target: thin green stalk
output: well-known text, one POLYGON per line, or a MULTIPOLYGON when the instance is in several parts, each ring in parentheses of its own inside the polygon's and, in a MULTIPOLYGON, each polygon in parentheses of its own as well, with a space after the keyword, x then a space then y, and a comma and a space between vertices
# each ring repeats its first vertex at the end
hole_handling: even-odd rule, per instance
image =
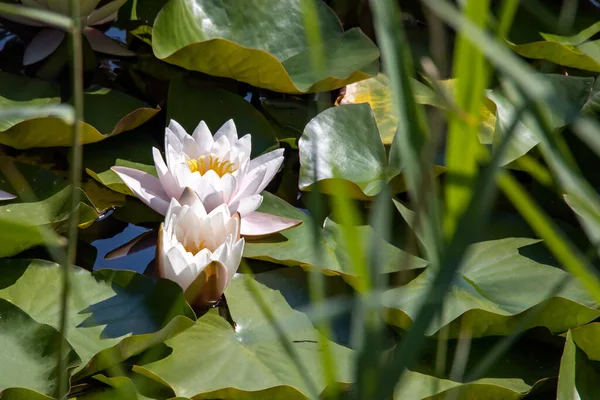
POLYGON ((595 299, 600 301, 600 280, 593 267, 586 258, 570 241, 561 231, 557 225, 546 215, 520 183, 504 170, 497 178, 498 185, 539 237, 544 240, 546 246, 556 258, 570 273, 579 278, 581 282, 584 286, 595 299))
MULTIPOLYGON (((277 334, 280 343, 296 367, 300 375, 304 380, 310 392, 313 399, 317 399, 320 394, 306 367, 301 361, 282 327, 272 312, 270 307, 260 293, 255 283, 252 279, 245 279, 246 285, 248 289, 253 296, 254 300, 277 334)), ((242 261, 239 270, 249 277, 253 276, 252 271, 245 261, 242 261)))
POLYGON ((452 240, 442 253, 440 258, 443 262, 434 279, 433 283, 429 286, 427 295, 423 297, 428 300, 422 304, 409 330, 400 343, 393 358, 382 376, 382 383, 378 398, 386 399, 391 398, 396 384, 400 379, 407 368, 411 366, 419 351, 422 343, 425 339, 424 334, 434 317, 439 311, 445 296, 451 285, 464 257, 467 248, 477 236, 487 219, 496 190, 495 177, 498 172, 502 158, 515 132, 517 124, 525 108, 520 107, 516 112, 515 116, 493 155, 488 166, 482 169, 477 178, 469 206, 459 221, 457 231, 462 233, 458 235, 454 235, 452 240))
MULTIPOLYGON (((456 103, 459 109, 469 117, 467 118, 454 114, 450 114, 446 150, 446 158, 447 180, 445 187, 445 199, 444 232, 446 239, 450 239, 454 234, 458 221, 468 205, 472 195, 472 185, 477 174, 479 141, 478 134, 481 117, 480 109, 489 77, 489 68, 481 51, 472 43, 463 31, 459 31, 454 58, 453 73, 457 80, 456 87, 456 103)), ((477 26, 482 28, 487 25, 489 10, 489 0, 468 0, 464 8, 464 14, 477 26)))
POLYGON ((504 39, 508 34, 512 25, 516 13, 519 5, 519 0, 503 0, 502 5, 500 11, 500 22, 499 26, 497 30, 497 37, 500 39, 504 39))
POLYGON ((20 5, 11 4, 0 2, 0 17, 2 14, 15 17, 28 19, 37 21, 45 24, 52 25, 63 30, 68 31, 72 29, 73 23, 71 18, 51 11, 27 7, 20 5))
POLYGON ((65 398, 68 393, 69 382, 67 371, 67 358, 63 355, 66 351, 64 339, 67 335, 68 300, 71 287, 70 270, 75 263, 76 257, 79 214, 78 209, 80 201, 80 190, 82 163, 81 132, 81 122, 83 118, 83 71, 82 48, 82 35, 80 13, 80 4, 78 0, 70 0, 70 11, 72 22, 72 27, 69 35, 71 52, 71 66, 74 122, 72 126, 72 141, 70 167, 71 199, 71 215, 69 221, 67 235, 68 239, 67 260, 62 266, 62 276, 61 309, 59 327, 61 337, 58 348, 59 368, 57 390, 58 394, 57 398, 61 400, 65 398))

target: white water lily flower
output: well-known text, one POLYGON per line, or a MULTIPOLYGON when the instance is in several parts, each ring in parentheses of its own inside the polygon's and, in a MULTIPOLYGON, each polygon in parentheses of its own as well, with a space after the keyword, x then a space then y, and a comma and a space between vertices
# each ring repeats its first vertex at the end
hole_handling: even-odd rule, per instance
POLYGON ((273 178, 284 160, 283 149, 277 149, 251 160, 251 135, 247 134, 238 139, 237 131, 233 120, 226 122, 213 136, 206 124, 202 120, 191 136, 173 119, 166 130, 165 137, 166 164, 157 148, 152 148, 158 178, 143 171, 125 167, 116 167, 112 168, 137 197, 159 213, 165 215, 171 198, 179 199, 186 187, 190 187, 198 195, 207 211, 211 211, 221 204, 227 204, 231 214, 239 213, 242 219, 241 234, 245 236, 262 236, 281 231, 298 225, 301 221, 281 217, 256 211, 262 202, 261 192, 273 178))
POLYGON ((181 199, 181 204, 175 199, 171 200, 164 223, 160 225, 156 259, 159 275, 175 282, 183 288, 186 298, 190 304, 201 307, 213 305, 218 301, 239 267, 244 247, 244 239, 240 237, 240 219, 238 214, 231 216, 228 208, 224 203, 208 213, 198 197, 191 189, 186 189, 181 199))
MULTIPOLYGON (((136 54, 123 47, 100 31, 90 26, 103 24, 115 20, 120 7, 125 4, 128 0, 112 0, 96 10, 100 0, 80 0, 80 13, 83 31, 93 50, 103 53, 121 56, 131 56, 136 54)), ((26 49, 24 54, 23 65, 29 65, 44 59, 54 52, 66 36, 66 32, 54 27, 27 18, 5 15, 1 15, 5 18, 21 23, 33 26, 44 27, 32 40, 26 49)), ((48 10, 65 15, 70 15, 69 0, 22 0, 22 6, 48 10)))

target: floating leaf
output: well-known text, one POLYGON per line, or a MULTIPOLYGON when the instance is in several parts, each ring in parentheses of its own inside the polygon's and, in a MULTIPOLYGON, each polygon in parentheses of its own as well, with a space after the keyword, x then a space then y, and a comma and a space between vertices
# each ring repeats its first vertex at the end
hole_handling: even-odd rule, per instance
POLYGON ((576 344, 573 339, 573 335, 572 331, 568 331, 566 337, 564 352, 561 361, 557 392, 557 399, 562 400, 589 399, 593 399, 597 394, 597 383, 600 376, 600 362, 589 360, 586 355, 576 344))
POLYGON ((278 144, 270 124, 262 114, 241 96, 223 89, 208 86, 198 87, 191 87, 191 83, 179 78, 173 78, 169 90, 167 121, 173 119, 180 123, 190 135, 195 130, 200 121, 204 120, 213 134, 228 120, 233 119, 240 137, 246 134, 252 134, 252 157, 256 157, 268 149, 278 144))
MULTIPOLYGON (((536 261, 526 255, 537 256, 534 248, 526 248, 540 240, 521 238, 505 238, 505 239, 482 242, 471 245, 461 268, 446 297, 441 318, 434 320, 427 331, 427 335, 433 335, 445 326, 449 326, 449 337, 457 337, 460 329, 459 318, 467 318, 471 326, 473 337, 510 334, 522 320, 533 314, 526 327, 545 326, 553 332, 563 332, 568 329, 582 325, 600 316, 600 307, 579 283, 562 270, 536 261), (565 279, 569 280, 558 293, 552 293, 565 279)), ((434 279, 435 270, 427 269, 407 285, 386 291, 383 302, 388 309, 387 319, 390 323, 407 329, 416 315, 434 279)))
POLYGON ((520 379, 502 379, 486 378, 466 383, 455 382, 447 379, 440 379, 430 376, 410 371, 407 371, 405 376, 398 385, 394 395, 395 399, 402 400, 419 400, 423 399, 434 400, 441 400, 449 398, 464 399, 492 399, 515 400, 520 399, 531 390, 531 386, 528 385, 520 379))
MULTIPOLYGON (((302 220, 302 224, 292 229, 258 240, 246 240, 244 252, 245 257, 269 261, 286 265, 298 265, 306 268, 319 267, 317 256, 314 251, 314 243, 311 217, 270 193, 262 192, 264 199, 259 211, 293 219, 302 220)), ((327 275, 339 275, 350 284, 355 284, 357 277, 352 268, 352 264, 348 257, 348 253, 340 226, 328 218, 325 223, 321 244, 323 249, 323 262, 320 268, 327 275)), ((380 248, 384 253, 380 258, 386 263, 378 268, 384 273, 391 273, 400 271, 406 268, 412 269, 425 267, 426 262, 418 257, 411 256, 392 245, 382 240, 380 248), (402 264, 403 260, 407 264, 402 264)), ((369 226, 356 226, 358 235, 364 238, 361 243, 368 243, 375 233, 369 226)))
MULTIPOLYGON (((72 294, 68 303, 67 339, 82 360, 78 370, 93 371, 99 365, 105 366, 118 364, 133 355, 138 354, 150 346, 181 331, 182 326, 168 325, 177 315, 194 319, 194 315, 185 301, 181 289, 173 282, 161 280, 154 284, 149 278, 130 271, 99 270, 92 273, 76 267, 71 275, 72 283, 72 294), (101 351, 100 358, 93 357, 101 351)), ((21 308, 38 322, 58 327, 61 303, 60 299, 62 280, 60 266, 51 262, 39 260, 0 260, 0 297, 8 300, 21 308)))
POLYGON ((130 190, 117 175, 110 168, 114 166, 123 166, 142 170, 156 176, 156 171, 152 155, 152 147, 160 148, 159 144, 144 132, 136 131, 130 134, 117 137, 105 142, 87 145, 84 149, 86 156, 83 161, 83 165, 86 171, 92 178, 106 186, 112 190, 123 194, 134 195, 130 190))
MULTIPOLYGON (((84 93, 84 120, 81 124, 82 128, 82 144, 97 142, 135 128, 145 122, 157 113, 159 109, 146 107, 144 103, 125 94, 107 88, 91 87, 84 93)), ((41 108, 39 113, 26 114, 0 119, 0 143, 19 149, 25 149, 36 147, 70 146, 72 142, 72 130, 69 124, 45 108, 41 108)), ((4 108, 20 106, 44 106, 60 104, 60 95, 58 86, 48 82, 35 80, 5 73, 0 71, 0 107, 4 108)))
POLYGON ((315 3, 321 35, 321 43, 313 45, 309 42, 299 0, 284 0, 270 3, 268 7, 259 0, 251 0, 244 3, 225 3, 215 0, 175 0, 167 3, 156 18, 153 30, 152 44, 154 53, 158 58, 187 69, 246 82, 254 86, 286 93, 321 92, 331 90, 368 77, 377 73, 379 52, 376 46, 357 27, 344 32, 334 13, 321 1, 315 3), (323 69, 313 67, 312 54, 323 54, 323 69))
MULTIPOLYGON (((10 302, 4 299, 0 299, 0 393, 9 388, 19 388, 32 390, 49 395, 53 395, 56 388, 56 378, 58 374, 57 362, 58 358, 58 344, 61 339, 60 333, 52 327, 35 321, 22 310, 10 302)), ((66 344, 65 356, 69 370, 81 362, 70 345, 66 344)), ((17 393, 13 393, 9 398, 18 398, 17 393)), ((2 398, 6 398, 3 393, 2 398)))
MULTIPOLYGON (((394 114, 392 102, 392 94, 389 81, 386 75, 380 73, 375 77, 371 78, 348 85, 340 104, 355 104, 368 103, 373 111, 383 143, 387 145, 391 144, 395 135, 398 124, 398 119, 394 114)), ((414 80, 412 83, 415 99, 420 104, 426 104, 440 106, 442 105, 438 95, 431 89, 418 81, 414 80)))
POLYGON ((392 169, 392 174, 388 170, 388 163, 384 146, 381 140, 371 108, 366 103, 356 105, 345 105, 327 109, 311 120, 306 126, 303 134, 299 141, 300 159, 301 166, 300 171, 299 186, 301 190, 310 190, 315 183, 319 181, 319 190, 329 194, 335 192, 330 181, 336 178, 345 182, 352 197, 362 199, 367 199, 379 193, 385 184, 399 173, 399 165, 392 169))
MULTIPOLYGON (((226 290, 227 301, 234 321, 237 325, 235 329, 224 319, 210 312, 199 318, 195 326, 176 337, 165 342, 173 351, 161 360, 140 366, 134 366, 133 370, 154 380, 168 384, 178 396, 193 398, 246 399, 262 399, 269 398, 302 399, 310 398, 311 393, 305 381, 279 341, 277 332, 256 303, 249 288, 250 283, 257 289, 285 333, 287 340, 303 365, 308 376, 321 392, 325 387, 325 379, 318 333, 305 315, 292 309, 278 291, 272 290, 244 275, 237 275, 226 290)), ((337 382, 346 383, 351 379, 350 369, 353 358, 352 351, 329 341, 329 347, 337 367, 337 382)))
MULTIPOLYGON (((71 188, 69 185, 55 194, 42 201, 30 203, 21 203, 15 202, 0 207, 0 228, 5 232, 0 251, 0 257, 12 256, 33 246, 44 244, 55 245, 63 243, 53 232, 61 233, 66 232, 68 220, 72 212, 71 205, 71 188), (37 228, 39 227, 51 228, 47 234, 37 228)), ((97 219, 98 215, 94 208, 85 202, 89 202, 81 191, 81 197, 84 202, 79 203, 79 226, 84 227, 88 226, 97 219)))
POLYGON ((512 49, 520 55, 527 58, 547 60, 559 65, 584 70, 596 72, 600 72, 600 44, 598 40, 589 40, 600 31, 600 23, 596 23, 581 32, 571 37, 565 37, 556 35, 541 33, 539 34, 546 40, 523 44, 507 43, 512 49))

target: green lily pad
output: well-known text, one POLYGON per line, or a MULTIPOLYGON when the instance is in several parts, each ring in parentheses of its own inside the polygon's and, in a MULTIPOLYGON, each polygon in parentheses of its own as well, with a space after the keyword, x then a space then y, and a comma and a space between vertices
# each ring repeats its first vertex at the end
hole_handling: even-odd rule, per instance
POLYGON ((303 134, 299 141, 300 161, 301 165, 300 169, 299 186, 300 190, 310 190, 315 183, 319 181, 319 190, 328 194, 333 194, 336 187, 331 185, 331 180, 340 180, 346 184, 350 197, 362 199, 369 199, 379 193, 387 182, 399 173, 400 166, 388 166, 386 154, 372 110, 368 104, 356 104, 354 105, 343 105, 325 110, 307 124, 303 134))
POLYGON ((559 65, 595 72, 600 72, 600 40, 589 40, 600 31, 600 23, 596 23, 573 36, 567 37, 543 33, 539 34, 546 40, 523 44, 507 43, 512 49, 520 55, 527 58, 547 60, 559 65))
POLYGON ((600 347, 598 342, 600 338, 600 323, 596 322, 572 329, 571 332, 572 338, 576 345, 588 356, 590 360, 600 361, 600 347))
MULTIPOLYGON (((318 267, 324 274, 332 276, 338 275, 351 285, 355 285, 357 277, 348 258, 348 252, 339 225, 330 219, 326 220, 321 241, 323 261, 321 267, 314 250, 314 243, 311 217, 275 196, 267 192, 263 192, 263 202, 258 211, 294 219, 301 220, 302 224, 292 229, 262 239, 252 240, 247 238, 244 253, 244 257, 263 260, 286 265, 296 265, 308 269, 318 267)), ((382 240, 380 247, 384 253, 380 258, 386 263, 380 267, 383 273, 392 273, 408 269, 424 268, 427 262, 419 258, 408 254, 396 247, 382 240)), ((370 226, 357 226, 358 235, 364 238, 363 243, 368 243, 375 234, 370 226)))
MULTIPOLYGON (((167 326, 177 315, 194 319, 194 314, 186 303, 180 288, 171 281, 163 280, 154 283, 148 278, 130 271, 99 270, 92 273, 76 267, 71 274, 72 290, 68 305, 67 339, 82 360, 77 370, 92 371, 100 366, 113 365, 141 352, 147 347, 180 331, 175 325, 167 326), (150 334, 156 334, 158 338, 151 338, 150 334), (93 359, 99 352, 101 358, 93 359)), ((0 297, 8 300, 21 308, 37 321, 55 327, 59 325, 61 276, 60 266, 51 262, 39 260, 0 260, 0 297)))
POLYGON ((265 4, 258 0, 252 0, 242 3, 226 3, 216 0, 174 0, 166 4, 155 19, 152 43, 154 54, 160 59, 187 69, 246 82, 254 86, 286 93, 300 93, 329 91, 377 74, 379 50, 357 27, 344 32, 335 14, 321 1, 314 3, 321 35, 321 43, 311 44, 303 19, 301 4, 299 0, 284 0, 265 4), (311 56, 316 53, 322 55, 323 67, 319 69, 313 67, 311 56))
POLYGON ((29 389, 17 388, 9 388, 2 391, 2 399, 5 400, 55 400, 54 398, 35 391, 29 389))
MULTIPOLYGON (((305 315, 292 309, 278 291, 269 289, 247 276, 237 275, 226 290, 227 300, 232 317, 237 325, 235 329, 215 313, 208 313, 198 319, 195 326, 165 343, 172 351, 168 356, 158 361, 140 366, 134 366, 133 370, 154 380, 168 384, 178 396, 194 398, 245 399, 305 399, 311 397, 310 389, 281 344, 276 331, 256 303, 248 285, 252 284, 267 304, 285 334, 285 339, 292 348, 319 392, 325 389, 325 374, 323 367, 318 333, 305 315)), ((352 351, 329 341, 329 348, 337 365, 336 380, 341 383, 347 383, 351 380, 352 351)))
POLYGON ((572 331, 568 331, 566 337, 564 352, 561 360, 557 392, 558 399, 592 399, 596 397, 598 392, 597 387, 597 383, 600 376, 600 362, 590 359, 586 356, 585 352, 580 349, 574 340, 574 336, 572 331))
MULTIPOLYGON (((472 244, 462 267, 445 300, 441 318, 433 321, 427 331, 427 335, 435 335, 442 327, 449 326, 449 337, 458 337, 460 328, 460 318, 467 318, 471 324, 471 336, 476 337, 495 335, 506 335, 512 332, 523 319, 533 314, 531 320, 526 323, 526 328, 543 326, 554 332, 563 332, 591 321, 600 315, 600 307, 580 284, 561 269, 538 262, 528 256, 538 257, 534 247, 527 248, 540 240, 521 238, 506 238, 472 244), (557 294, 553 293, 555 287, 566 279, 570 279, 557 294), (543 304, 549 296, 549 301, 543 304)), ((388 310, 386 318, 391 323, 405 329, 409 327, 426 295, 436 272, 427 268, 423 273, 406 285, 386 291, 383 301, 388 310)))
POLYGON ((431 376, 409 371, 407 371, 405 376, 398 386, 393 396, 399 400, 420 400, 424 399, 433 400, 440 400, 449 398, 464 399, 498 399, 515 400, 523 398, 532 388, 520 379, 502 379, 486 378, 466 383, 462 383, 444 379, 439 379, 431 376))
MULTIPOLYGON (((0 248, 0 257, 12 256, 34 246, 43 244, 56 245, 65 243, 55 234, 66 232, 68 220, 72 212, 71 205, 71 185, 42 201, 29 203, 19 203, 15 202, 0 207, 0 228, 4 233, 0 235, 4 239, 0 248), (39 227, 52 228, 46 233, 38 229, 39 227)), ((97 212, 90 204, 82 190, 76 189, 81 192, 80 196, 84 202, 79 203, 79 225, 86 228, 98 218, 97 212)))
MULTIPOLYGON (((83 144, 98 142, 107 138, 138 127, 156 114, 160 109, 147 107, 144 103, 125 94, 106 88, 93 87, 86 90, 84 97, 84 122, 81 123, 83 144)), ((42 108, 37 113, 19 115, 15 117, 0 119, 0 143, 19 149, 26 149, 36 147, 70 146, 72 142, 72 128, 64 120, 42 108)), ((61 103, 59 87, 54 84, 0 72, 0 107, 42 106, 57 105, 61 103)))
POLYGON ((167 121, 173 119, 180 123, 190 134, 194 131, 200 121, 204 120, 213 134, 228 120, 233 119, 237 129, 238 138, 248 133, 252 135, 252 157, 256 157, 268 149, 278 144, 276 137, 269 123, 263 115, 240 95, 216 87, 204 86, 194 87, 192 83, 180 78, 173 78, 169 88, 167 115, 167 121))
POLYGON ((123 166, 138 169, 156 176, 156 170, 154 164, 152 153, 152 147, 160 148, 158 143, 141 130, 138 130, 127 135, 124 135, 114 138, 109 141, 87 145, 83 148, 86 154, 83 161, 83 166, 88 175, 112 190, 127 195, 134 195, 130 190, 117 175, 110 168, 114 166, 123 166))
MULTIPOLYGON (((385 74, 380 73, 375 77, 371 78, 348 85, 340 104, 355 104, 368 103, 372 108, 383 143, 387 145, 391 144, 395 135, 398 124, 398 119, 393 111, 392 96, 389 80, 385 74)), ((438 95, 430 88, 415 79, 412 83, 415 99, 420 104, 425 104, 441 106, 441 102, 438 95)))
MULTIPOLYGON (((4 299, 0 299, 0 393, 9 388, 23 388, 49 395, 53 395, 56 388, 58 349, 59 340, 64 340, 56 329, 50 326, 37 322, 15 305, 4 299)), ((71 369, 78 364, 80 360, 71 346, 66 343, 66 351, 64 355, 67 361, 68 368, 71 369)))

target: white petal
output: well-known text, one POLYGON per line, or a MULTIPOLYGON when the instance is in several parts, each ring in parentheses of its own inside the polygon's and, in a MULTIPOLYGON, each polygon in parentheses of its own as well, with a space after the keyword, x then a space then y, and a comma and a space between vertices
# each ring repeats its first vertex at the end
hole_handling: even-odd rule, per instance
MULTIPOLYGON (((172 223, 171 222, 172 219, 177 219, 178 215, 180 212, 182 208, 181 204, 174 198, 173 197, 170 201, 168 208, 165 215, 165 219, 166 231, 170 231, 172 223)), ((174 224, 177 221, 173 221, 174 224)))
POLYGON ((197 159, 204 155, 204 153, 200 151, 200 150, 194 138, 188 135, 187 136, 183 138, 183 150, 186 155, 191 159, 197 159))
POLYGON ((99 23, 108 22, 106 19, 111 16, 115 14, 119 9, 119 8, 127 2, 127 0, 115 0, 103 6, 98 9, 94 10, 98 2, 95 0, 91 0, 96 2, 96 4, 89 12, 83 15, 89 15, 87 20, 87 24, 90 25, 101 24, 99 23))
POLYGON ((216 156, 221 160, 228 160, 230 153, 230 143, 226 137, 222 136, 223 137, 218 138, 211 147, 210 153, 216 156))
POLYGON ((266 171, 263 180, 257 189, 256 193, 261 193, 264 189, 271 181, 279 169, 284 160, 283 154, 284 150, 282 149, 278 149, 250 161, 250 170, 252 170, 260 165, 265 167, 266 171))
POLYGON ((289 229, 299 225, 302 221, 260 212, 254 212, 245 216, 241 221, 241 235, 256 237, 264 236, 289 229))
POLYGON ((83 34, 84 34, 93 50, 102 53, 119 56, 135 56, 135 53, 125 48, 120 44, 112 39, 108 37, 102 32, 94 28, 88 27, 83 28, 83 34))
POLYGON ((208 127, 204 121, 201 121, 194 131, 192 135, 200 152, 204 154, 209 152, 214 142, 212 135, 208 127))
POLYGON ((164 265, 164 277, 178 283, 184 291, 193 281, 195 277, 193 273, 193 269, 188 265, 188 261, 185 256, 185 253, 180 246, 175 246, 169 250, 166 254, 164 265))
POLYGON ((111 169, 116 173, 137 197, 161 215, 165 215, 169 204, 170 198, 164 190, 158 178, 155 177, 145 172, 125 167, 112 167, 111 169))
POLYGON ((241 199, 236 211, 239 213, 242 218, 251 213, 255 211, 259 208, 263 200, 262 196, 258 194, 241 199))
POLYGON ((229 203, 233 197, 237 189, 237 180, 232 174, 226 174, 220 179, 221 183, 221 188, 223 192, 223 198, 225 203, 229 203))
POLYGON ((259 188, 264 180, 267 168, 262 166, 253 170, 252 170, 242 178, 241 184, 232 201, 237 201, 249 196, 254 195, 260 193, 259 188))
POLYGON ((283 158, 284 153, 284 149, 280 148, 267 153, 262 155, 250 161, 249 169, 251 170, 261 165, 263 165, 271 161, 279 158, 283 158))
POLYGON ((160 182, 163 188, 169 197, 179 198, 184 190, 179 186, 164 161, 160 152, 157 148, 153 147, 153 156, 155 165, 160 182))
POLYGON ((229 144, 234 144, 238 139, 236 127, 233 119, 230 119, 221 126, 214 136, 215 141, 222 137, 227 137, 229 144))
POLYGON ((66 34, 62 31, 54 29, 44 29, 37 33, 25 50, 23 61, 23 65, 31 65, 44 59, 54 52, 62 42, 66 34))
POLYGON ((176 121, 172 119, 170 121, 167 129, 173 132, 182 144, 184 139, 184 138, 189 136, 189 135, 185 129, 176 121))
POLYGON ((242 238, 241 240, 237 241, 229 251, 229 255, 225 263, 225 265, 228 271, 228 276, 227 285, 229 283, 238 269, 241 261, 242 256, 245 243, 245 240, 242 238))
POLYGON ((240 164, 246 159, 250 158, 251 150, 251 134, 246 134, 241 138, 234 143, 231 147, 231 159, 238 159, 240 164))

